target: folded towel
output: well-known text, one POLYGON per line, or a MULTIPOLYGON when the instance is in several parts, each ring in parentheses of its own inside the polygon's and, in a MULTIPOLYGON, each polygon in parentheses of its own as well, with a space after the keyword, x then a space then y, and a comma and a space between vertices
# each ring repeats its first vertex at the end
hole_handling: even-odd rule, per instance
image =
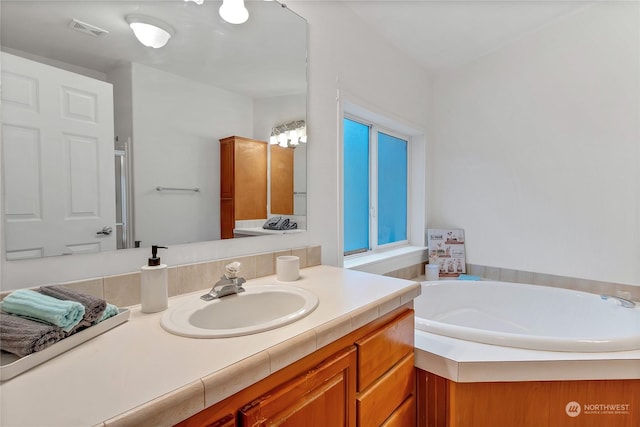
POLYGON ((297 223, 287 218, 282 218, 281 216, 277 216, 271 218, 267 220, 263 226, 264 229, 275 230, 286 230, 297 229, 297 223))
POLYGON ((85 308, 84 316, 81 322, 76 326, 72 332, 78 331, 79 329, 91 326, 102 316, 107 306, 107 302, 103 299, 86 294, 77 291, 60 285, 53 286, 41 287, 38 291, 45 295, 62 300, 76 301, 82 304, 85 308))
POLYGON ((9 352, 21 357, 25 356, 44 349, 64 338, 66 335, 62 329, 56 326, 8 314, 0 313, 0 348, 4 351, 9 352))
POLYGON ((283 227, 282 229, 284 230, 288 230, 297 229, 297 222, 293 221, 291 221, 287 219, 286 223, 283 227))
POLYGON ((278 230, 278 226, 282 219, 282 217, 280 216, 274 216, 276 217, 269 218, 265 223, 263 226, 263 229, 276 230, 278 230))
POLYGON ((99 323, 105 320, 118 314, 119 314, 119 308, 113 304, 107 303, 106 309, 104 311, 101 317, 96 321, 93 323, 99 323))
POLYGON ((80 302, 60 300, 28 289, 22 289, 11 292, 1 303, 0 308, 7 313, 38 320, 58 326, 66 332, 70 332, 83 319, 85 312, 85 308, 80 302))

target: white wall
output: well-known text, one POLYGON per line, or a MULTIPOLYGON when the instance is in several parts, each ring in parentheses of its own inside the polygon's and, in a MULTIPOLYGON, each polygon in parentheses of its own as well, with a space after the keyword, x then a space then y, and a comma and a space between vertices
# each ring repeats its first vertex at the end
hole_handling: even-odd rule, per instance
POLYGON ((309 20, 309 77, 308 178, 308 230, 312 241, 322 244, 322 260, 324 264, 342 265, 340 227, 340 156, 339 135, 341 118, 338 113, 340 103, 346 99, 375 112, 426 131, 428 127, 429 81, 426 71, 410 60, 378 35, 374 29, 363 23, 347 8, 340 2, 297 1, 288 3, 291 8, 309 20))
MULTIPOLYGON (((369 108, 407 121, 426 130, 429 92, 426 72, 379 37, 375 30, 360 22, 356 16, 339 2, 321 2, 291 1, 287 5, 309 21, 309 59, 308 160, 308 233, 279 236, 270 236, 180 245, 174 245, 163 253, 162 261, 170 265, 243 255, 301 246, 322 244, 323 263, 333 265, 340 264, 338 225, 339 213, 338 186, 338 119, 337 92, 339 88, 366 102, 369 108)), ((134 271, 144 264, 149 255, 148 248, 122 251, 77 257, 61 257, 15 262, 2 261, 2 282, 0 288, 4 290, 134 271)), ((167 119, 169 110, 157 116, 155 124, 167 119)), ((179 106, 174 101, 173 106, 176 111, 179 106)))
POLYGON ((219 139, 234 135, 253 137, 253 100, 248 97, 190 80, 143 65, 133 63, 132 70, 133 139, 135 220, 134 239, 147 247, 153 244, 172 245, 178 242, 194 242, 220 239, 220 210, 219 139), (184 188, 199 188, 200 192, 182 191, 156 191, 157 186, 184 188))
POLYGON ((465 228, 468 263, 630 284, 640 284, 640 16, 638 2, 600 2, 527 37, 516 44, 455 70, 448 70, 436 76, 434 86, 434 145, 432 170, 430 227, 454 226, 465 228))

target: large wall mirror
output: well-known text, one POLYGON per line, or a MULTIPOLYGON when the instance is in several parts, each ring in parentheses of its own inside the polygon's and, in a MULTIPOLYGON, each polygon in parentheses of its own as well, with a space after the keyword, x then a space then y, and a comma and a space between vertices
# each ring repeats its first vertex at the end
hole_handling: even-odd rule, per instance
MULTIPOLYGON (((222 1, 205 0, 203 4, 185 0, 137 1, 59 1, 3 0, 0 4, 2 62, 2 165, 5 244, 7 260, 14 260, 105 251, 157 244, 171 245, 220 239, 220 140, 234 135, 266 142, 268 153, 276 147, 268 144, 273 128, 306 120, 307 89, 306 68, 307 36, 306 21, 277 1, 246 1, 249 18, 244 24, 229 24, 217 13, 222 1), (129 22, 141 20, 165 28, 171 36, 164 47, 146 47, 135 37, 129 22)), ((285 216, 306 229, 306 141, 292 146, 294 166, 291 172, 293 210, 281 213, 267 205, 267 215, 243 226, 259 228, 268 217, 285 216)), ((268 186, 269 197, 275 196, 280 186, 268 186)))

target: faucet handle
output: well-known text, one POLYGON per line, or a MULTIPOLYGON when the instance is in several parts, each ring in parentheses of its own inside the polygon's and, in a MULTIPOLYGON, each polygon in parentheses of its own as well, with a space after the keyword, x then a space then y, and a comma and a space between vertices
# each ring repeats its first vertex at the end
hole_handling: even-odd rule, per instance
POLYGON ((237 262, 232 262, 226 265, 225 268, 225 275, 228 279, 232 279, 236 278, 241 266, 241 263, 236 261, 237 262))

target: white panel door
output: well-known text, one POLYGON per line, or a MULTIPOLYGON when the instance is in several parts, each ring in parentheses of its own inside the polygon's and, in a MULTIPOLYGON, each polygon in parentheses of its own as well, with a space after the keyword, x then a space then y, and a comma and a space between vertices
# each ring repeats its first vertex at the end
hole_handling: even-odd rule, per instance
POLYGON ((111 84, 2 52, 2 150, 5 198, 5 245, 8 259, 36 258, 46 256, 116 250, 115 234, 97 234, 106 226, 115 231, 115 215, 113 93, 111 84))

